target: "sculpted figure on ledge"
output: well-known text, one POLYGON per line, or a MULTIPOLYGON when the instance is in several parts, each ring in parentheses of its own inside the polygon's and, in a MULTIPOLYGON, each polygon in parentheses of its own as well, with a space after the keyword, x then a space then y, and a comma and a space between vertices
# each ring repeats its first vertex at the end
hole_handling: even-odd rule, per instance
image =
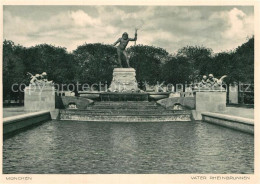
POLYGON ((114 46, 115 46, 119 43, 118 47, 117 45, 118 62, 121 68, 123 67, 124 68, 130 68, 128 55, 127 54, 125 50, 127 45, 128 45, 129 41, 136 41, 137 39, 137 29, 135 29, 135 36, 134 38, 130 38, 128 37, 128 33, 123 33, 122 37, 117 40, 113 45, 114 46), (126 63, 123 63, 122 60, 124 55, 126 63))
POLYGON ((53 81, 48 81, 47 78, 47 74, 48 73, 44 72, 41 74, 32 75, 31 73, 27 72, 28 73, 26 74, 31 76, 30 85, 48 85, 53 84, 53 81))
POLYGON ((195 89, 210 90, 223 90, 224 88, 222 87, 224 78, 228 77, 225 75, 220 78, 221 79, 214 78, 213 74, 209 74, 209 76, 204 75, 201 81, 195 89))

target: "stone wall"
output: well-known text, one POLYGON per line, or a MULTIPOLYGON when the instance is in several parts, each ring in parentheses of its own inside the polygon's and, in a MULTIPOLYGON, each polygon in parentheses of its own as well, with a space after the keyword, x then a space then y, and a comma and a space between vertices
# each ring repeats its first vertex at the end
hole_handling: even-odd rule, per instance
POLYGON ((216 124, 222 126, 237 130, 248 133, 253 134, 254 134, 254 121, 253 119, 243 118, 241 117, 228 115, 224 114, 207 112, 203 112, 202 115, 202 120, 207 122, 210 123, 216 124))
POLYGON ((205 112, 222 112, 226 110, 226 92, 220 92, 213 91, 209 92, 196 92, 195 98, 196 102, 195 104, 196 110, 196 111, 205 112))
POLYGON ((67 96, 57 96, 56 101, 56 108, 62 109, 66 109, 69 108, 69 104, 73 104, 74 103, 76 105, 77 109, 86 109, 90 104, 94 103, 93 100, 88 99, 83 97, 67 96))
POLYGON ((31 126, 47 121, 51 119, 50 112, 48 111, 41 111, 39 112, 29 113, 15 116, 9 117, 3 119, 3 132, 4 134, 8 134, 28 127, 31 126))
POLYGON ((169 109, 173 108, 174 104, 178 103, 190 109, 194 109, 195 107, 195 98, 193 97, 174 97, 172 98, 167 98, 160 100, 157 101, 157 103, 168 109, 169 109))

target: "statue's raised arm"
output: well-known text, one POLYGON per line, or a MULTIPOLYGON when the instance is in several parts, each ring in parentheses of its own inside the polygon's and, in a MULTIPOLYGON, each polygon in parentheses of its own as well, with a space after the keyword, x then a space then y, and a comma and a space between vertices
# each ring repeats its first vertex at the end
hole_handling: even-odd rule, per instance
POLYGON ((129 38, 129 41, 136 41, 137 39, 137 30, 139 29, 135 29, 135 37, 133 38, 129 38))

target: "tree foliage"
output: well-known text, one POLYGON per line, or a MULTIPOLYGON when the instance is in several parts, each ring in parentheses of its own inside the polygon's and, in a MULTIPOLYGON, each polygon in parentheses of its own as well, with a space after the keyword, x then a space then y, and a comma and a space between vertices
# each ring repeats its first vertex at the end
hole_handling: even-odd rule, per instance
MULTIPOLYGON (((48 74, 48 79, 60 84, 78 83, 86 83, 91 84, 100 82, 109 84, 112 79, 113 68, 118 66, 116 48, 110 45, 106 45, 98 43, 94 44, 86 44, 79 46, 72 53, 68 53, 66 48, 58 47, 46 44, 42 44, 27 48, 20 45, 16 45, 11 41, 5 40, 3 43, 3 90, 4 98, 9 98, 18 94, 11 91, 12 85, 16 83, 20 84, 24 83, 28 85, 30 77, 25 74, 29 72, 33 74, 45 72, 48 74)), ((170 54, 165 50, 161 48, 152 46, 140 45, 133 46, 127 49, 130 59, 130 66, 136 69, 136 77, 138 82, 147 82, 150 84, 154 84, 165 81, 167 83, 176 84, 178 83, 193 82, 199 79, 204 75, 213 73, 217 78, 227 74, 226 82, 241 82, 254 83, 254 37, 253 37, 233 51, 214 54, 211 49, 200 46, 187 46, 179 49, 175 55, 170 54)))
POLYGON ((189 79, 186 79, 186 81, 193 81, 201 77, 201 75, 203 75, 207 73, 212 62, 212 49, 207 48, 199 46, 187 46, 178 50, 177 55, 177 60, 182 60, 186 62, 184 65, 188 65, 189 66, 187 72, 189 72, 189 79))
POLYGON ((73 52, 73 56, 76 62, 77 66, 75 78, 79 83, 88 83, 90 84, 102 82, 102 83, 111 82, 112 78, 112 74, 114 66, 116 66, 117 62, 116 61, 116 48, 109 45, 107 45, 96 43, 98 44, 85 44, 81 46, 80 46, 74 51, 73 52))
MULTIPOLYGON (((23 57, 24 48, 21 46, 17 46, 11 41, 6 41, 6 39, 3 43, 3 98, 7 98, 18 97, 16 96, 21 94, 15 94, 13 90, 12 91, 13 85, 14 84, 19 84, 25 82, 25 66, 23 62, 23 57)), ((18 89, 14 89, 15 91, 18 89)))
POLYGON ((128 50, 130 57, 130 66, 131 66, 136 69, 136 77, 138 82, 146 82, 150 84, 156 84, 157 82, 162 80, 162 75, 163 71, 162 70, 162 66, 168 58, 168 54, 169 55, 167 51, 161 48, 157 48, 152 46, 136 45, 138 46, 133 46, 128 49, 128 50))
POLYGON ((49 79, 54 81, 59 84, 60 83, 64 83, 73 82, 74 79, 76 66, 75 63, 73 56, 67 52, 65 48, 57 47, 53 47, 55 46, 44 44, 40 44, 42 45, 36 45, 35 47, 31 47, 27 49, 26 49, 24 57, 24 63, 28 72, 32 73, 32 74, 45 72, 49 75, 48 76, 49 79))

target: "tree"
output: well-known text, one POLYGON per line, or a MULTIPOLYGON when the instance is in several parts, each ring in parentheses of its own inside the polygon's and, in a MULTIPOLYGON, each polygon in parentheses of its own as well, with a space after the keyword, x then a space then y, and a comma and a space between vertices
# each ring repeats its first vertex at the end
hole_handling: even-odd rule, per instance
POLYGON ((45 72, 48 74, 48 79, 51 80, 55 81, 55 83, 61 84, 73 82, 76 71, 76 68, 74 59, 72 55, 67 53, 66 49, 61 47, 57 47, 50 45, 46 44, 42 44, 40 45, 36 45, 35 47, 31 47, 26 50, 26 54, 24 60, 28 72, 34 73, 33 74, 45 72))
POLYGON ((157 84, 157 80, 158 82, 162 81, 162 65, 169 59, 169 55, 167 51, 161 48, 150 46, 140 45, 136 45, 138 46, 133 46, 129 48, 128 48, 127 52, 129 52, 130 58, 130 66, 136 69, 136 77, 138 82, 148 82, 148 84, 152 85, 157 84))
POLYGON ((163 66, 163 79, 166 83, 171 84, 178 84, 182 83, 182 84, 188 81, 190 81, 190 73, 192 73, 192 69, 189 62, 188 61, 185 57, 180 56, 178 57, 171 57, 163 66))
POLYGON ((232 63, 234 69, 232 70, 231 75, 236 81, 251 83, 254 83, 254 37, 253 37, 248 40, 248 41, 237 48, 233 56, 232 63))
MULTIPOLYGON (((66 48, 58 47, 46 44, 42 44, 27 48, 20 45, 16 45, 11 41, 5 40, 3 43, 3 95, 5 99, 21 96, 21 93, 12 92, 12 85, 16 83, 19 84, 24 83, 29 85, 29 77, 25 74, 29 72, 33 74, 45 72, 48 74, 48 79, 60 84, 76 83, 76 82, 92 84, 101 82, 109 85, 112 79, 113 68, 118 66, 116 48, 112 46, 98 43, 94 44, 85 44, 78 47, 72 53, 68 53, 66 48)), ((187 46, 179 49, 176 55, 171 55, 164 49, 152 46, 142 45, 133 46, 127 49, 130 56, 130 66, 136 69, 136 77, 138 82, 148 82, 148 84, 153 85, 163 81, 174 84, 197 81, 197 79, 201 80, 202 75, 211 73, 218 78, 224 75, 229 75, 225 80, 229 83, 234 82, 239 82, 254 83, 254 36, 233 51, 227 52, 222 52, 214 55, 211 49, 200 46, 187 46)))
POLYGON ((112 80, 112 75, 114 66, 117 64, 116 59, 116 48, 112 46, 96 43, 98 44, 85 44, 81 46, 78 47, 73 53, 74 58, 77 65, 77 69, 76 78, 80 83, 85 83, 92 84, 101 82, 102 83, 106 83, 110 84, 112 80))
POLYGON ((215 77, 219 78, 224 75, 225 75, 229 76, 224 80, 227 82, 232 81, 232 77, 231 73, 234 68, 232 59, 233 57, 233 52, 222 52, 217 54, 216 54, 212 60, 212 62, 210 66, 208 68, 208 73, 210 73, 214 74, 215 77))
POLYGON ((207 70, 209 66, 212 62, 212 53, 213 55, 212 49, 207 48, 200 46, 187 46, 178 50, 177 55, 176 54, 177 59, 180 58, 180 60, 186 60, 189 64, 189 70, 190 72, 189 81, 192 82, 208 72, 207 70))
POLYGON ((4 99, 8 99, 13 98, 18 99, 21 94, 20 92, 18 93, 13 92, 19 90, 17 89, 18 85, 15 85, 15 89, 13 84, 20 84, 24 82, 25 82, 25 67, 23 63, 22 57, 23 51, 24 53, 25 48, 21 46, 16 46, 12 41, 8 41, 6 39, 3 43, 3 84, 4 82, 3 89, 3 95, 4 99))

